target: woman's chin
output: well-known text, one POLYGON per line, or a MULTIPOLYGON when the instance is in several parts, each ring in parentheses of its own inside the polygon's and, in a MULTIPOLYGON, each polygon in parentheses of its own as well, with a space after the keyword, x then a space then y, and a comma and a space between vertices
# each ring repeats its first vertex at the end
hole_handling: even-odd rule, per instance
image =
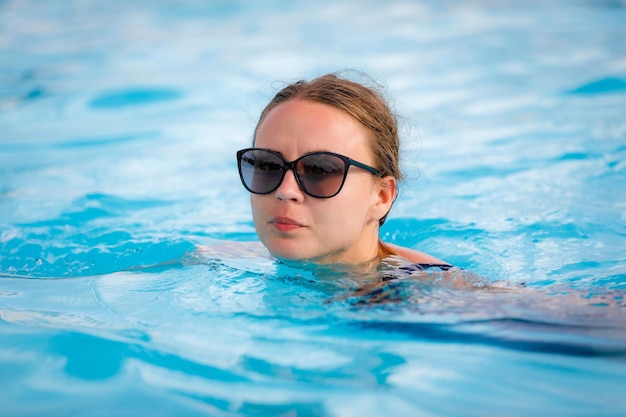
POLYGON ((290 262, 305 262, 312 256, 307 256, 306 252, 300 249, 292 247, 288 247, 285 245, 274 245, 268 244, 266 246, 272 256, 277 259, 281 261, 290 262))

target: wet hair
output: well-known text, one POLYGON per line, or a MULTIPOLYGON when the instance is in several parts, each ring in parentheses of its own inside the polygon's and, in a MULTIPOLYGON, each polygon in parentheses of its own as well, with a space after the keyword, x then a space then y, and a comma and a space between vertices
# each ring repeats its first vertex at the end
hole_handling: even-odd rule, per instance
MULTIPOLYGON (((371 149, 375 159, 374 165, 381 173, 381 177, 391 175, 399 182, 403 176, 400 170, 399 161, 399 150, 400 144, 397 118, 391 110, 383 94, 381 86, 368 79, 372 87, 344 78, 335 73, 320 76, 310 81, 301 80, 288 85, 279 91, 263 110, 254 132, 254 141, 256 141, 256 134, 260 125, 271 111, 280 104, 293 99, 299 99, 331 106, 348 115, 364 127, 369 137, 371 149)), ((379 222, 381 226, 388 215, 385 215, 379 222)))

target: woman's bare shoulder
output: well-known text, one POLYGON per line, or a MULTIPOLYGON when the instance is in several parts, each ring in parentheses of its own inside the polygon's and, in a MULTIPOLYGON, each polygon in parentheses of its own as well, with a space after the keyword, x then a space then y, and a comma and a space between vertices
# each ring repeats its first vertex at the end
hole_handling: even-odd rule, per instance
POLYGON ((402 257, 412 262, 423 264, 449 265, 449 263, 435 257, 419 251, 409 248, 389 243, 384 243, 394 254, 402 257))

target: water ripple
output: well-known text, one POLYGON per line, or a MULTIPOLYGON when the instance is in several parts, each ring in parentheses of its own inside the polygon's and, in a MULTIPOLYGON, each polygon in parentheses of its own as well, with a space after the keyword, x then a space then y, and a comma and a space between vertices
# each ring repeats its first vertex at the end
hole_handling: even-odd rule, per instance
POLYGON ((585 95, 619 93, 626 92, 626 80, 614 77, 608 77, 593 81, 569 91, 570 94, 585 95))
POLYGON ((161 88, 146 88, 142 89, 130 89, 103 94, 91 100, 89 104, 92 108, 101 109, 112 109, 136 106, 143 106, 161 102, 177 100, 182 97, 182 92, 173 89, 161 88))

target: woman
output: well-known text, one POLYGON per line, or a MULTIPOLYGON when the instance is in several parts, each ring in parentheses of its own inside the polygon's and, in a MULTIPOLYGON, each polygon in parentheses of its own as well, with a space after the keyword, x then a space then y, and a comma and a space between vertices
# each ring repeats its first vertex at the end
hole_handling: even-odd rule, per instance
POLYGON ((375 263, 393 254, 411 260, 420 269, 433 266, 446 270, 450 265, 427 254, 382 242, 379 237, 379 230, 390 210, 397 194, 397 184, 402 177, 399 167, 399 142, 397 121, 379 92, 334 74, 327 74, 309 82, 299 81, 282 89, 264 109, 254 132, 253 147, 237 151, 240 177, 245 188, 251 192, 251 204, 255 228, 261 241, 273 256, 282 261, 310 262, 317 264, 352 264, 375 263))

